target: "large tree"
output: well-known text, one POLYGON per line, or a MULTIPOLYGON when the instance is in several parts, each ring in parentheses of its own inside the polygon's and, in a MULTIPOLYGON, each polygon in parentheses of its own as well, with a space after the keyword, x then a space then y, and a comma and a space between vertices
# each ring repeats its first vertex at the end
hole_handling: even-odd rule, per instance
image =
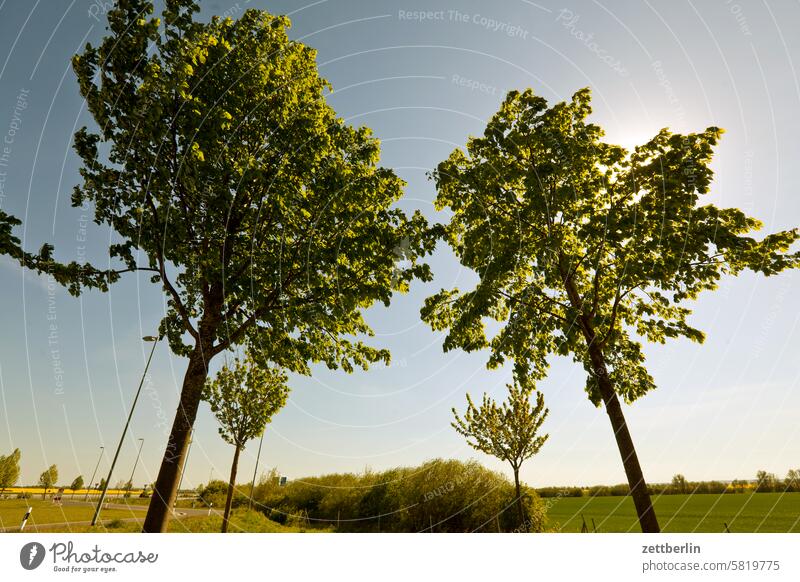
POLYGON ((75 492, 78 490, 83 489, 84 485, 84 479, 82 475, 80 475, 74 479, 69 488, 72 492, 72 496, 74 499, 75 492))
POLYGON ((56 465, 51 465, 50 467, 40 474, 39 481, 39 485, 43 488, 42 499, 45 499, 46 495, 48 489, 52 487, 57 483, 58 477, 58 470, 56 465))
POLYGON ((661 342, 679 336, 702 342, 704 335, 686 321, 692 310, 687 306, 701 291, 714 289, 722 275, 735 275, 747 268, 769 276, 799 264, 798 254, 789 251, 799 235, 797 229, 770 234, 759 240, 748 235, 763 225, 739 210, 700 203, 712 184, 711 157, 722 130, 713 126, 702 132, 680 135, 662 129, 653 139, 631 151, 602 141, 602 129, 586 121, 590 111, 590 92, 587 88, 553 107, 530 90, 510 92, 480 137, 470 138, 465 151, 457 148, 433 173, 438 191, 437 206, 453 212, 446 237, 462 265, 475 271, 480 279, 473 291, 443 290, 427 300, 421 314, 435 329, 448 329, 443 349, 491 350, 490 367, 512 358, 518 372, 538 379, 546 375, 549 355, 571 355, 587 372, 586 393, 593 404, 606 406, 643 532, 657 532, 659 527, 619 397, 630 403, 656 387, 645 366, 641 341, 661 342), (501 322, 498 333, 487 335, 486 318, 501 322))
POLYGON ((329 84, 318 75, 313 49, 287 38, 288 18, 248 9, 238 20, 212 18, 210 22, 196 22, 197 3, 189 0, 166 0, 161 19, 153 17, 153 3, 142 0, 121 0, 107 13, 109 34, 97 47, 89 46, 72 61, 82 94, 98 128, 95 132, 82 128, 75 136, 75 147, 82 160, 83 183, 74 189, 73 205, 93 204, 96 222, 112 227, 116 240, 109 252, 125 265, 107 274, 110 282, 126 271, 147 271, 167 296, 167 312, 159 327, 175 353, 189 358, 178 407, 143 528, 147 533, 165 530, 211 359, 226 349, 245 342, 263 352, 276 366, 308 374, 310 361, 349 371, 389 357, 388 352, 365 345, 361 338, 372 333, 362 317, 363 310, 378 300, 387 306, 394 291, 404 292, 413 278, 431 279, 428 267, 418 260, 434 248, 435 240, 419 212, 410 217, 394 206, 402 194, 403 182, 391 171, 378 166, 380 143, 365 129, 346 125, 325 102, 329 84))
POLYGON ((261 435, 272 418, 285 404, 289 391, 286 374, 278 368, 259 365, 255 359, 249 356, 243 360, 235 359, 230 366, 226 363, 217 374, 213 381, 207 381, 203 394, 203 400, 208 402, 220 425, 219 433, 224 440, 235 447, 234 454, 232 462, 221 531, 227 533, 240 454, 248 441, 261 435))
POLYGON ((19 449, 15 449, 10 455, 0 455, 0 492, 7 488, 14 486, 19 478, 20 470, 20 463, 21 453, 19 449))
POLYGON ((545 407, 543 394, 536 390, 534 382, 525 377, 514 378, 514 384, 507 384, 508 395, 507 399, 498 404, 485 393, 480 407, 475 405, 468 393, 467 395, 468 407, 462 419, 453 407, 454 419, 452 425, 458 433, 466 437, 469 445, 475 449, 509 463, 513 471, 519 527, 525 531, 529 529, 525 512, 519 474, 523 462, 538 453, 548 438, 549 434, 539 435, 539 431, 549 412, 545 407), (530 400, 535 392, 536 398, 535 403, 530 400))

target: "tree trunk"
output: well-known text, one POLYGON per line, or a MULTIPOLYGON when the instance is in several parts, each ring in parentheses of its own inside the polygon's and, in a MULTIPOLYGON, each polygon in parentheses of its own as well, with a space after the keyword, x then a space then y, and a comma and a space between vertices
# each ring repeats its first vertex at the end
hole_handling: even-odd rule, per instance
POLYGON ((239 458, 241 447, 237 444, 235 451, 231 468, 230 477, 228 488, 225 508, 223 518, 221 533, 226 533, 228 529, 229 518, 232 505, 233 496, 238 465, 239 458))
POLYGON ((614 433, 640 524, 643 533, 659 533, 660 529, 634 445, 613 383, 609 377, 604 355, 595 334, 591 320, 583 309, 583 302, 577 291, 562 257, 560 269, 571 305, 579 314, 580 326, 586 341, 591 363, 614 433))
POLYGON ((596 370, 598 383, 608 416, 610 420, 626 474, 631 493, 643 533, 659 533, 660 529, 634 445, 617 395, 613 383, 608 376, 603 356, 595 342, 589 348, 591 358, 596 370))
POLYGON ((521 489, 519 478, 519 467, 513 467, 515 485, 516 503, 519 521, 519 527, 521 531, 527 531, 523 500, 522 498, 521 489))
POLYGON ((208 371, 208 358, 199 343, 192 352, 184 379, 178 407, 159 472, 154 487, 142 531, 146 533, 161 533, 166 532, 171 509, 176 499, 179 479, 188 447, 190 434, 199 408, 202 390, 206 380, 208 371))

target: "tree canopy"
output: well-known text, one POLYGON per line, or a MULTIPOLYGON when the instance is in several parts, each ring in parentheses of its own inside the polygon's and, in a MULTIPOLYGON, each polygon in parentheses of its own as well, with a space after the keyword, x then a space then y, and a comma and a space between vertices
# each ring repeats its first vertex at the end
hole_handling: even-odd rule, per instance
POLYGON ((219 423, 219 435, 230 444, 242 448, 249 440, 260 436, 274 415, 284 406, 289 393, 286 373, 276 367, 260 367, 250 356, 243 359, 235 358, 231 364, 224 364, 213 380, 207 381, 203 394, 203 400, 207 401, 219 423))
POLYGON ((53 487, 57 483, 58 479, 58 470, 56 465, 54 464, 40 474, 39 481, 39 485, 45 489, 43 493, 43 500, 47 489, 53 487))
POLYGON ((476 450, 510 463, 515 472, 519 469, 523 462, 537 453, 548 439, 549 434, 539 435, 539 430, 550 412, 545 407, 542 393, 537 391, 533 382, 526 378, 517 378, 513 384, 507 384, 508 398, 499 404, 485 392, 480 406, 475 405, 470 395, 467 394, 468 407, 462 419, 454 407, 453 409, 455 419, 452 425, 458 433, 467 438, 468 444, 476 450), (535 403, 530 399, 535 393, 535 403))
POLYGON ((18 448, 8 455, 0 455, 0 489, 11 487, 15 485, 19 478, 20 470, 20 463, 21 453, 18 448))
POLYGON ((644 530, 659 531, 618 396, 631 403, 655 387, 642 351, 642 341, 662 343, 678 336, 701 342, 705 335, 689 323, 690 304, 701 292, 714 289, 723 275, 736 275, 746 268, 769 276, 800 264, 800 254, 790 249, 800 236, 797 227, 755 239, 751 234, 763 225, 739 210, 701 202, 712 184, 711 158, 723 130, 716 127, 683 135, 663 129, 648 142, 631 150, 603 142, 603 130, 586 120, 591 111, 589 89, 578 90, 569 101, 552 105, 530 90, 510 92, 480 137, 470 137, 465 150, 457 149, 432 172, 438 192, 436 206, 453 212, 445 236, 462 265, 476 272, 479 280, 474 290, 444 289, 426 300, 421 316, 435 329, 447 329, 443 349, 490 350, 488 365, 493 368, 512 358, 517 373, 539 379, 546 375, 551 355, 570 356, 586 370, 586 391, 593 404, 606 406, 644 530), (487 334, 487 319, 500 322, 498 333, 487 334))
POLYGON ((662 343, 668 338, 683 337, 702 342, 704 334, 686 321, 692 310, 686 304, 705 290, 715 289, 721 277, 748 269, 770 276, 800 263, 800 254, 787 252, 800 235, 797 228, 770 234, 759 240, 748 235, 763 225, 737 209, 701 204, 701 197, 709 192, 713 174, 709 164, 722 130, 713 126, 702 132, 682 135, 663 129, 653 139, 631 151, 602 141, 603 129, 585 120, 591 111, 589 89, 578 91, 571 100, 549 107, 546 100, 530 91, 511 91, 480 137, 470 138, 466 150, 457 149, 433 173, 438 192, 436 205, 454 212, 445 236, 462 264, 477 272, 481 279, 473 291, 443 290, 426 301, 422 317, 438 329, 449 329, 444 348, 491 349, 490 366, 498 366, 510 356, 518 367, 540 379, 546 374, 549 354, 571 355, 588 370, 586 391, 594 404, 601 404, 595 367, 588 356, 581 320, 586 317, 607 360, 607 370, 619 394, 631 402, 655 387, 645 367, 640 340, 662 343), (504 323, 499 333, 487 339, 483 320, 487 317, 504 323))
POLYGON ((479 407, 475 405, 470 395, 467 394, 468 407, 462 419, 454 407, 453 412, 455 419, 452 425, 458 433, 465 437, 472 448, 509 463, 513 471, 516 495, 516 503, 520 520, 520 527, 528 530, 520 484, 519 471, 524 461, 537 454, 549 437, 548 433, 540 436, 539 431, 550 411, 545 407, 543 394, 537 391, 532 380, 525 377, 517 377, 512 384, 507 384, 508 397, 498 405, 486 392, 479 407), (530 400, 535 393, 536 398, 535 403, 530 400))
POLYGON ((392 171, 379 166, 380 143, 367 128, 348 126, 325 101, 331 86, 318 75, 314 49, 288 38, 289 18, 249 9, 237 20, 214 17, 209 23, 194 20, 199 5, 191 0, 167 0, 160 18, 153 16, 153 3, 143 0, 120 0, 107 14, 109 35, 96 47, 90 45, 72 60, 82 94, 97 127, 77 131, 74 146, 82 161, 82 183, 73 190, 72 205, 92 204, 96 223, 111 226, 116 238, 109 255, 121 263, 106 275, 108 283, 126 272, 147 272, 167 296, 167 311, 159 326, 175 353, 189 357, 179 408, 156 485, 145 530, 163 531, 211 358, 241 343, 256 346, 265 361, 307 375, 311 361, 347 371, 389 358, 388 351, 368 345, 362 339, 372 333, 361 312, 375 302, 388 305, 394 292, 405 292, 413 279, 430 280, 430 269, 420 259, 435 248, 435 235, 419 212, 409 216, 394 206, 402 194, 403 183, 392 171))
POLYGON ((213 380, 206 383, 202 398, 208 402, 220 425, 219 432, 223 439, 235 447, 230 476, 221 533, 227 532, 234 491, 240 453, 249 440, 262 434, 270 420, 285 404, 289 392, 286 373, 277 368, 259 366, 253 358, 248 355, 244 360, 236 358, 230 366, 226 363, 213 380))

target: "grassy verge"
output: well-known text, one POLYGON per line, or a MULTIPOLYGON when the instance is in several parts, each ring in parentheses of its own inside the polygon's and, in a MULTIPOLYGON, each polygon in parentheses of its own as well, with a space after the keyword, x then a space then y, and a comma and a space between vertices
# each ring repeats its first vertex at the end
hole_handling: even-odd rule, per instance
MULTIPOLYGON (((90 505, 57 505, 49 501, 29 499, 7 499, 0 501, 0 528, 15 527, 19 526, 24 515, 30 506, 33 509, 25 528, 25 532, 36 532, 40 525, 92 520, 95 508, 90 505)), ((142 510, 110 508, 105 508, 102 514, 103 519, 123 519, 141 516, 142 510)))
MULTIPOLYGON (((229 526, 229 533, 307 533, 329 531, 316 529, 306 529, 284 526, 270 520, 257 511, 235 510, 232 514, 229 526)), ((220 533, 222 519, 219 515, 213 514, 209 516, 187 516, 173 518, 170 522, 168 532, 173 533, 220 533)), ((47 532, 90 533, 94 532, 111 533, 134 533, 141 530, 141 518, 136 521, 115 521, 94 527, 86 526, 71 527, 67 525, 48 529, 47 532)))

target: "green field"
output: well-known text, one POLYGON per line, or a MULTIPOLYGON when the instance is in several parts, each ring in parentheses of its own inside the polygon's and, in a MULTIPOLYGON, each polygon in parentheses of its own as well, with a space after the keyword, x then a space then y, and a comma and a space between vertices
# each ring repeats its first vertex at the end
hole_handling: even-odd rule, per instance
MULTIPOLYGON (((25 528, 25 532, 36 532, 41 525, 69 522, 91 521, 95 509, 89 505, 55 505, 50 500, 45 501, 33 499, 6 499, 0 501, 0 529, 19 526, 24 515, 29 507, 34 507, 25 528)), ((103 509, 101 517, 105 519, 123 519, 135 517, 141 517, 143 511, 112 508, 103 509)))
MULTIPOLYGON (((654 498, 655 510, 663 531, 673 533, 700 532, 724 532, 726 522, 731 532, 800 532, 800 493, 758 493, 754 494, 715 494, 665 495, 654 498)), ((584 518, 590 531, 593 529, 592 518, 598 532, 639 532, 634 505, 630 497, 543 498, 548 507, 547 515, 552 527, 561 532, 580 532, 584 518)))

